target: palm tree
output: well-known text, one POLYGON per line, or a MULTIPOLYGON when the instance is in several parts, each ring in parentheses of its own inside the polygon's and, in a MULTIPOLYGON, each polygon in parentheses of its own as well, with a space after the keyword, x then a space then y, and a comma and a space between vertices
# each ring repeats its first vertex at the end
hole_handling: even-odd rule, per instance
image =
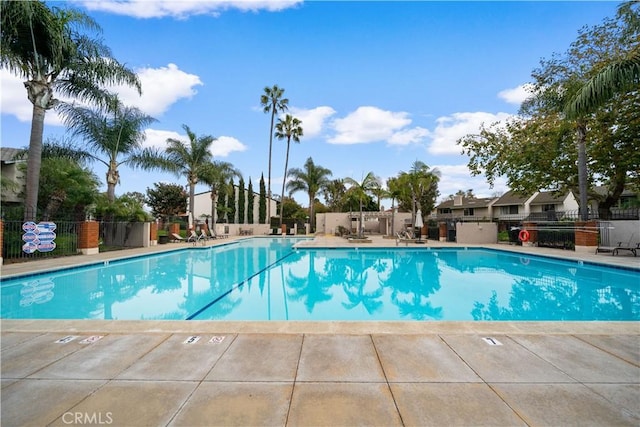
POLYGON ((380 181, 372 172, 368 172, 361 182, 359 182, 349 177, 345 178, 344 182, 350 186, 346 193, 350 193, 359 200, 360 216, 358 234, 359 238, 363 237, 363 199, 372 193, 374 189, 380 186, 380 181))
POLYGON ((287 111, 289 99, 283 97, 284 89, 274 85, 271 88, 267 87, 264 88, 264 92, 261 96, 260 101, 263 108, 263 112, 267 113, 271 112, 270 135, 269 145, 268 168, 267 193, 267 222, 269 222, 271 217, 270 207, 271 205, 271 170, 272 148, 275 115, 279 112, 287 111))
POLYGON ((292 178, 287 184, 287 189, 290 195, 298 191, 305 191, 309 197, 309 206, 310 224, 311 230, 315 230, 315 220, 314 207, 316 196, 320 191, 321 193, 329 181, 328 177, 333 173, 328 169, 315 164, 310 156, 304 164, 304 169, 293 168, 288 172, 292 178))
POLYGON ((92 158, 106 165, 107 198, 110 203, 115 202, 115 187, 120 181, 118 168, 122 165, 152 169, 157 167, 154 160, 161 156, 157 150, 149 148, 143 148, 142 144, 146 137, 144 131, 147 126, 156 121, 153 117, 145 114, 137 108, 124 106, 115 95, 108 103, 105 108, 97 109, 72 105, 66 105, 61 108, 65 118, 65 124, 70 128, 72 136, 80 136, 84 138, 92 158), (99 153, 105 154, 106 158, 100 158, 99 153), (118 158, 125 155, 123 159, 118 158))
MULTIPOLYGON (((287 114, 284 119, 278 119, 278 124, 277 122, 275 136, 279 139, 287 139, 287 145, 286 156, 282 189, 282 199, 284 199, 285 183, 286 185, 290 144, 291 140, 297 143, 301 142, 299 137, 303 136, 303 129, 301 126, 302 122, 289 114, 287 114)), ((283 217, 282 212, 283 208, 283 204, 281 200, 280 219, 280 225, 282 225, 283 217)))
POLYGON ((99 32, 100 28, 94 20, 87 15, 74 9, 49 8, 41 1, 12 1, 2 0, 0 13, 1 21, 0 65, 24 79, 28 98, 33 105, 26 184, 25 209, 25 220, 35 220, 37 202, 45 113, 60 103, 54 96, 54 91, 71 98, 99 104, 104 102, 106 93, 100 88, 107 84, 124 84, 135 87, 141 94, 140 83, 135 73, 114 59, 109 48, 100 41, 78 31, 84 29, 99 32))
MULTIPOLYGON (((631 49, 621 58, 613 61, 602 69, 583 84, 565 106, 565 113, 571 118, 575 118, 583 114, 588 114, 611 99, 615 94, 631 90, 638 90, 640 82, 640 44, 635 43, 631 49)), ((617 15, 625 21, 627 25, 626 32, 632 35, 640 32, 640 15, 632 10, 632 7, 640 5, 640 1, 628 1, 619 5, 617 15)))
POLYGON ((211 210, 212 224, 217 223, 217 216, 219 189, 226 185, 231 180, 235 177, 241 178, 242 176, 240 171, 234 167, 231 163, 222 161, 214 161, 205 165, 204 165, 200 174, 200 180, 211 187, 211 193, 212 205, 211 210))
POLYGON ((199 137, 184 123, 183 128, 187 134, 189 141, 186 143, 180 140, 169 138, 166 141, 168 145, 165 151, 167 155, 166 159, 165 168, 179 176, 186 176, 189 187, 189 207, 191 224, 195 224, 194 209, 195 199, 194 201, 195 186, 200 180, 200 175, 207 164, 211 163, 212 159, 212 155, 210 151, 210 147, 216 138, 209 135, 199 137))

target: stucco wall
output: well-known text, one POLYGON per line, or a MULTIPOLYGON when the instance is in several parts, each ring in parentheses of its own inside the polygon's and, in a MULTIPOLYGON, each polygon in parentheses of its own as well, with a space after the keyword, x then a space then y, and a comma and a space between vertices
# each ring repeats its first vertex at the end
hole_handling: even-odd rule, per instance
POLYGON ((457 243, 470 244, 474 244, 497 243, 497 223, 487 222, 460 222, 456 224, 456 239, 457 243))
MULTIPOLYGON (((348 229, 352 229, 352 221, 349 213, 322 213, 316 215, 316 232, 326 234, 334 235, 340 225, 348 229)), ((390 214, 388 217, 379 219, 379 221, 365 221, 365 233, 374 233, 387 234, 385 227, 386 220, 391 225, 392 218, 390 214)), ((400 213, 396 212, 393 217, 393 230, 397 232, 404 229, 405 219, 411 219, 411 213, 400 213)), ((389 233, 391 233, 392 227, 389 224, 389 233)), ((353 222, 354 228, 357 223, 353 222)))
MULTIPOLYGON (((210 192, 195 194, 194 207, 194 211, 196 220, 202 220, 201 215, 211 215, 212 205, 211 196, 210 192)), ((254 215, 253 214, 254 224, 258 224, 259 218, 259 194, 254 194, 254 205, 253 207, 254 215)), ((271 216, 277 216, 277 210, 276 212, 277 204, 275 200, 271 200, 271 216)), ((236 208, 236 216, 235 223, 245 223, 246 218, 239 222, 237 216, 239 211, 236 208)), ((245 199, 245 216, 246 214, 246 209, 248 205, 248 199, 245 199)), ((237 188, 236 186, 236 201, 237 199, 237 188)), ((245 196, 249 196, 246 192, 245 196)))
POLYGON ((610 227, 608 230, 609 236, 609 242, 603 242, 606 246, 606 244, 614 246, 620 242, 627 243, 631 237, 632 244, 640 243, 640 221, 636 220, 615 220, 617 221, 601 222, 601 226, 610 227))

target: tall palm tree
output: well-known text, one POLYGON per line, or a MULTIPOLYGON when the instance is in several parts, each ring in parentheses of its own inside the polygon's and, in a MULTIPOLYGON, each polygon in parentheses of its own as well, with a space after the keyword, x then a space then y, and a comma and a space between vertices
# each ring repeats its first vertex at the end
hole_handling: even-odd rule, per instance
POLYGON ((211 187, 211 197, 212 201, 211 214, 213 224, 217 223, 217 210, 219 190, 235 177, 241 178, 242 176, 240 171, 234 167, 231 163, 222 161, 214 161, 205 165, 204 165, 200 174, 200 180, 211 187))
POLYGON ((300 138, 303 134, 302 122, 289 114, 287 114, 284 119, 278 119, 278 123, 276 125, 276 129, 275 136, 279 139, 286 139, 287 143, 286 157, 282 187, 282 197, 280 213, 280 225, 282 225, 283 217, 282 212, 284 204, 283 205, 285 187, 287 176, 288 163, 289 157, 290 143, 292 139, 295 143, 300 143, 300 138))
POLYGON ((144 131, 147 126, 156 121, 156 119, 144 113, 137 108, 124 106, 117 96, 113 96, 105 107, 100 109, 71 105, 62 106, 61 110, 65 118, 65 123, 69 128, 73 136, 83 137, 91 157, 106 166, 107 198, 110 203, 115 202, 115 187, 120 181, 119 166, 124 165, 146 169, 152 169, 156 167, 153 160, 161 156, 157 150, 143 147, 142 144, 146 137, 144 131), (105 155, 105 159, 101 157, 100 153, 105 155))
POLYGON ((211 163, 213 157, 210 151, 210 147, 216 139, 215 137, 208 135, 198 137, 186 124, 183 124, 183 128, 187 134, 188 142, 184 142, 180 140, 172 138, 167 139, 166 157, 165 168, 179 176, 186 176, 189 187, 189 207, 191 224, 195 224, 194 210, 195 198, 195 186, 200 180, 200 175, 207 164, 211 163))
POLYGON ((268 167, 267 194, 267 222, 269 222, 271 217, 270 207, 271 205, 271 170, 272 148, 275 115, 280 112, 285 112, 288 108, 289 99, 283 97, 284 89, 274 85, 271 88, 265 87, 260 99, 261 106, 263 107, 263 112, 267 113, 271 112, 270 133, 269 144, 268 167))
POLYGON ((380 186, 380 181, 372 172, 368 172, 366 176, 359 182, 349 177, 344 179, 345 184, 350 185, 350 186, 346 193, 350 193, 359 200, 360 213, 360 217, 358 233, 359 238, 363 236, 363 201, 366 196, 372 194, 374 189, 380 186))
POLYGON ((28 98, 33 106, 26 184, 25 209, 25 220, 35 220, 37 202, 45 113, 59 103, 53 92, 92 103, 102 103, 105 99, 105 93, 100 87, 109 84, 124 84, 135 87, 141 93, 140 83, 135 73, 114 59, 109 48, 98 40, 78 30, 86 30, 99 32, 100 28, 94 20, 82 12, 72 9, 49 8, 43 1, 14 1, 2 0, 0 14, 1 20, 0 65, 24 79, 28 98))
POLYGON ((291 179, 286 185, 290 195, 298 191, 305 191, 309 197, 309 206, 310 224, 311 230, 315 230, 315 218, 314 207, 316 195, 321 192, 329 182, 329 177, 333 173, 328 169, 314 164, 313 160, 310 156, 305 163, 303 169, 293 168, 289 172, 291 179))

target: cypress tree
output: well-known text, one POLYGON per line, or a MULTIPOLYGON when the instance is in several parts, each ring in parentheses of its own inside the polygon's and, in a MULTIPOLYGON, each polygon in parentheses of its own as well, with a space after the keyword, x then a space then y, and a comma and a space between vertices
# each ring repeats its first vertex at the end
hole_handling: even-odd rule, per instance
POLYGON ((248 190, 247 213, 247 223, 252 224, 254 223, 254 195, 252 183, 251 178, 249 178, 248 190))
POLYGON ((238 191, 238 224, 245 224, 245 205, 246 201, 245 194, 245 184, 244 180, 241 176, 239 180, 238 191))
POLYGON ((237 202, 235 189, 234 187, 233 178, 231 178, 229 184, 229 192, 227 200, 227 206, 229 223, 233 224, 235 223, 236 209, 236 202, 237 202))
POLYGON ((266 214, 267 216, 266 207, 266 191, 264 178, 262 173, 259 185, 260 186, 259 205, 259 224, 266 224, 266 214))

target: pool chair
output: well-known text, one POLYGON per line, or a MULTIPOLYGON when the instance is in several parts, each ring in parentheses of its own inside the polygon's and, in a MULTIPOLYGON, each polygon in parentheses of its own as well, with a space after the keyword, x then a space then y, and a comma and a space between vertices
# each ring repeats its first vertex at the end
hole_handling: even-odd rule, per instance
POLYGON ((189 237, 185 240, 188 242, 192 242, 194 243, 198 241, 199 239, 199 237, 194 230, 191 230, 190 233, 189 237))
POLYGON ((629 240, 626 242, 618 242, 617 246, 598 246, 596 249, 596 255, 600 252, 611 253, 613 257, 618 254, 622 250, 631 252, 635 257, 640 249, 640 243, 632 243, 634 239, 635 233, 632 233, 629 240))
POLYGON ((209 238, 213 239, 217 239, 218 237, 216 233, 215 233, 213 229, 210 229, 209 232, 209 238))
POLYGON ((201 230, 201 231, 197 238, 198 241, 205 241, 209 239, 209 237, 207 233, 203 230, 201 230))
POLYGON ((173 242, 186 242, 187 240, 187 239, 175 233, 171 233, 171 239, 169 239, 173 242))

